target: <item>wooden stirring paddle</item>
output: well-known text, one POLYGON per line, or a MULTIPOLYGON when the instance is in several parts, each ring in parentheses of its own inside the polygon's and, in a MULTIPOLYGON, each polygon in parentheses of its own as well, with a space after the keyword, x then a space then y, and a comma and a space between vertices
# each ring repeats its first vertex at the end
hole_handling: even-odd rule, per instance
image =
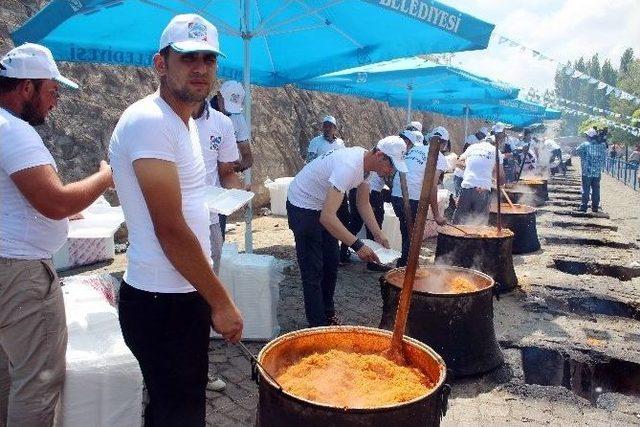
POLYGON ((406 365, 406 359, 403 347, 403 338, 406 327, 415 277, 419 259, 419 255, 425 228, 430 198, 434 182, 436 166, 439 150, 439 144, 435 143, 430 143, 424 179, 422 185, 417 213, 414 221, 409 250, 408 255, 408 261, 405 271, 403 286, 400 294, 390 349, 384 350, 383 355, 389 359, 399 364, 406 365))
POLYGON ((515 210, 515 207, 507 193, 504 189, 505 188, 501 188, 501 191, 504 196, 506 199, 511 208, 515 210))

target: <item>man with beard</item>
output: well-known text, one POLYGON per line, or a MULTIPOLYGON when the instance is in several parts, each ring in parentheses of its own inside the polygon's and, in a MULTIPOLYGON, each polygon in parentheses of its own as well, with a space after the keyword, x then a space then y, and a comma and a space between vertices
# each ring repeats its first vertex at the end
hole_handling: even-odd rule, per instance
POLYGON ((53 423, 54 411, 64 380, 67 333, 63 296, 51 257, 66 242, 69 217, 83 210, 112 184, 111 170, 106 162, 101 162, 98 172, 78 182, 62 184, 54 159, 33 127, 43 124, 48 114, 58 103, 60 83, 78 89, 77 85, 61 75, 48 48, 35 44, 25 44, 13 49, 0 59, 0 425, 21 426, 47 426, 53 423))
POLYGON ((120 291, 119 314, 124 340, 139 362, 149 395, 145 416, 145 425, 182 426, 205 426, 205 391, 207 380, 209 332, 210 325, 228 341, 239 342, 243 324, 241 315, 212 268, 209 234, 209 212, 206 202, 206 172, 196 124, 191 116, 211 91, 220 53, 217 30, 210 22, 195 14, 176 15, 162 32, 158 53, 153 58, 154 67, 160 78, 159 90, 131 105, 122 115, 113 133, 109 149, 114 171, 114 178, 129 230, 130 247, 127 253, 128 264, 120 291))

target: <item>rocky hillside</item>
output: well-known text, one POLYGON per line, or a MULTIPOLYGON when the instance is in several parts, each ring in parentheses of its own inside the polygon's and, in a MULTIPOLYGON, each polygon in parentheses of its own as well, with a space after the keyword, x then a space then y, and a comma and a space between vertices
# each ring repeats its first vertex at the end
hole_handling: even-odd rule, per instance
MULTIPOLYGON (((268 192, 262 185, 265 179, 293 175, 304 165, 301 154, 305 152, 308 141, 319 131, 319 120, 323 115, 332 114, 338 119, 340 134, 347 144, 369 147, 382 137, 397 132, 405 122, 405 111, 390 108, 383 103, 351 97, 337 96, 299 90, 289 86, 277 89, 254 88, 253 124, 254 176, 257 206, 268 204, 268 192)), ((157 83, 153 70, 140 68, 103 66, 71 63, 61 63, 61 71, 79 83, 82 90, 64 92, 57 107, 49 117, 47 124, 40 127, 39 131, 58 163, 59 169, 65 181, 77 180, 96 170, 99 160, 105 159, 111 133, 122 111, 131 103, 155 90, 157 83)), ((14 46, 9 37, 10 32, 24 22, 47 2, 40 0, 1 0, 0 17, 0 55, 5 53, 14 46)), ((455 142, 462 141, 462 122, 437 115, 418 115, 413 118, 422 121, 426 128, 438 124, 447 126, 455 142)), ((111 202, 116 200, 111 194, 111 202)))

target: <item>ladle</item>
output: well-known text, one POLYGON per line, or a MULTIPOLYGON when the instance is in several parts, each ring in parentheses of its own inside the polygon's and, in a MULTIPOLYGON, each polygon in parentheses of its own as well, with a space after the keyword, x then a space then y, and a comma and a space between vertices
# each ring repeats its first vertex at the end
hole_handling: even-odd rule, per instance
POLYGON ((398 305, 390 348, 384 351, 382 355, 399 364, 406 365, 406 359, 403 348, 403 339, 406 327, 413 288, 416 272, 418 265, 420 249, 426 223, 429 203, 435 177, 436 164, 439 152, 439 144, 435 143, 430 143, 429 148, 428 157, 423 181, 420 196, 418 208, 413 227, 408 255, 408 259, 402 288, 398 305))
POLYGON ((238 341, 237 345, 238 344, 244 354, 256 365, 261 368, 264 373, 276 386, 281 392, 282 388, 278 382, 266 369, 258 360, 253 354, 245 345, 242 341, 238 341))

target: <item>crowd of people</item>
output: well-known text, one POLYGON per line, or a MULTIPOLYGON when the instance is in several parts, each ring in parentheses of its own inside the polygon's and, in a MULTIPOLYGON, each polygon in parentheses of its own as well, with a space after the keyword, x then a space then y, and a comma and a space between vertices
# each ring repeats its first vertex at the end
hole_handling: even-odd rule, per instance
MULTIPOLYGON (((196 14, 174 16, 162 33, 153 66, 159 77, 159 90, 130 105, 120 116, 109 143, 109 163, 101 162, 97 173, 77 182, 63 184, 53 158, 35 129, 57 105, 62 84, 76 90, 78 85, 61 75, 48 48, 28 43, 12 49, 0 59, 0 203, 2 207, 0 232, 0 418, 1 425, 30 426, 51 425, 64 378, 67 335, 63 297, 51 256, 67 241, 68 218, 82 211, 110 187, 117 191, 129 232, 127 266, 120 288, 118 311, 123 338, 139 363, 150 398, 145 413, 145 425, 205 425, 205 389, 223 390, 225 383, 207 375, 210 326, 231 343, 241 340, 243 318, 218 276, 226 218, 209 209, 205 203, 207 187, 245 188, 240 173, 253 165, 249 128, 242 113, 244 89, 240 83, 227 80, 209 100, 216 76, 217 58, 221 54, 216 27, 196 14)), ((441 125, 423 133, 422 123, 413 120, 396 134, 382 137, 371 149, 348 147, 338 136, 338 120, 329 114, 322 121, 322 133, 309 142, 305 165, 290 184, 286 207, 302 281, 306 317, 310 327, 340 324, 333 301, 340 263, 349 263, 352 251, 372 270, 385 271, 374 251, 356 236, 364 224, 367 237, 388 249, 390 243, 382 231, 385 201, 390 203, 401 224, 402 250, 396 266, 406 266, 410 241, 409 222, 416 216, 431 143, 438 146, 435 177, 427 198, 436 224, 462 224, 488 217, 489 197, 496 177, 507 183, 536 168, 536 161, 545 149, 564 172, 561 147, 553 141, 536 141, 527 129, 519 139, 500 122, 466 137, 461 155, 452 155, 450 132, 441 125), (444 218, 438 205, 438 183, 450 172, 457 209, 451 218, 444 218)), ((591 190, 593 211, 599 208, 599 161, 602 148, 590 139, 577 149, 583 160, 583 186, 587 195, 591 190)))

